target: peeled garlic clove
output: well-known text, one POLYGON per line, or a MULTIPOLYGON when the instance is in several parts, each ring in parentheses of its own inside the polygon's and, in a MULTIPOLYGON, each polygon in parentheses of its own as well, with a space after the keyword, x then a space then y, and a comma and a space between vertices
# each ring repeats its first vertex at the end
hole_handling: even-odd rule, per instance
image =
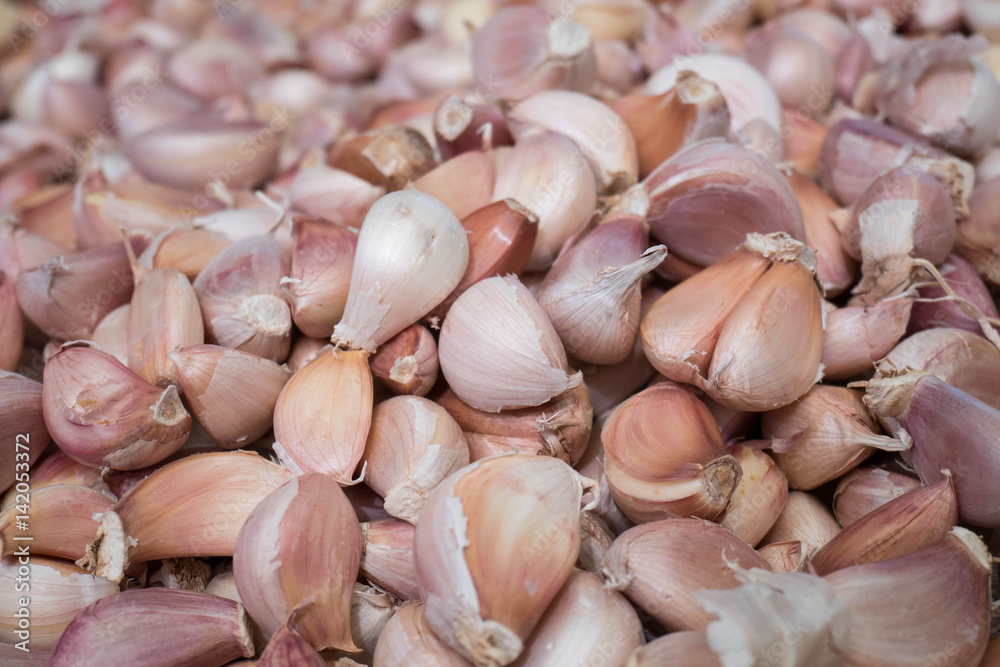
POLYGON ((550 457, 507 455, 476 462, 451 475, 429 495, 416 530, 415 551, 418 585, 426 605, 427 622, 442 641, 481 667, 509 665, 522 651, 525 642, 572 571, 580 546, 579 521, 584 481, 569 466, 550 457))
POLYGON ((553 456, 573 465, 580 459, 587 444, 593 416, 587 388, 581 384, 558 395, 540 406, 492 413, 475 409, 460 400, 452 390, 448 390, 438 398, 437 403, 447 410, 463 430, 473 461, 513 451, 553 456))
POLYGON ((412 183, 412 188, 433 196, 442 202, 461 220, 492 202, 495 177, 495 166, 493 156, 487 151, 480 150, 466 152, 449 159, 412 183))
POLYGON ((893 438, 878 434, 878 426, 865 407, 861 392, 841 387, 817 385, 795 403, 762 415, 761 432, 769 440, 774 457, 793 489, 811 490, 848 472, 878 449, 885 451, 900 451, 907 448, 905 444, 893 438))
MULTIPOLYGON (((984 335, 981 324, 953 302, 946 300, 935 302, 929 301, 948 297, 945 291, 939 284, 929 284, 919 288, 919 298, 914 304, 908 328, 909 333, 937 327, 949 327, 963 329, 979 335, 984 335)), ((977 309, 980 315, 995 320, 1000 316, 988 289, 971 265, 958 255, 950 255, 937 269, 955 295, 965 300, 977 309)))
MULTIPOLYGON (((119 242, 66 256, 54 257, 44 264, 22 271, 14 282, 17 299, 28 318, 48 335, 61 340, 87 339, 103 317, 121 305, 128 302, 133 292, 133 275, 123 242, 119 242)), ((145 246, 145 240, 132 241, 132 247, 141 251, 145 246)))
POLYGON ((872 512, 904 494, 920 488, 919 480, 901 474, 878 468, 857 468, 841 478, 834 493, 833 500, 833 511, 841 526, 845 528, 872 512))
POLYGON ((275 451, 284 465, 297 472, 324 472, 343 484, 350 484, 357 465, 363 455, 373 407, 373 386, 367 351, 325 351, 291 377, 279 394, 274 410, 275 451))
POLYGON ((817 574, 822 575, 850 566, 882 561, 912 553, 939 543, 958 521, 958 506, 950 471, 945 471, 943 480, 935 484, 916 489, 892 500, 862 517, 839 533, 812 557, 811 564, 817 574))
POLYGON ((225 449, 234 449, 251 444, 271 429, 275 404, 282 389, 292 375, 288 369, 273 362, 242 351, 211 345, 199 345, 180 349, 169 354, 177 369, 180 385, 197 420, 213 440, 225 449), (247 386, 253 387, 253 392, 244 392, 247 386))
POLYGON ((768 563, 774 572, 800 572, 805 571, 809 559, 803 549, 803 543, 797 540, 776 542, 763 546, 758 550, 758 554, 768 563))
POLYGON ((697 631, 681 631, 666 634, 636 649, 630 657, 627 667, 661 667, 665 665, 699 665, 705 667, 723 667, 717 655, 709 646, 706 633, 697 631))
POLYGON ((284 360, 290 349, 291 313, 280 288, 280 280, 289 273, 289 258, 286 249, 272 237, 253 236, 232 244, 214 258, 199 275, 193 285, 200 303, 208 342, 240 350, 278 362, 284 360))
POLYGON ((154 239, 139 258, 141 264, 155 268, 173 268, 185 275, 189 280, 193 280, 215 256, 229 245, 230 241, 223 236, 204 229, 175 229, 165 231, 154 239))
POLYGON ((895 298, 866 305, 846 306, 826 313, 822 358, 825 379, 842 380, 870 371, 876 362, 886 356, 905 334, 914 304, 911 298, 895 298))
POLYGON ((436 164, 433 148, 419 131, 404 126, 393 126, 375 130, 350 138, 337 141, 330 150, 328 156, 328 166, 349 173, 389 192, 399 190, 431 170, 436 164))
POLYGON ((128 590, 92 604, 78 614, 64 632, 54 650, 49 664, 55 666, 91 666, 114 664, 181 664, 204 667, 223 664, 241 657, 253 657, 254 651, 245 610, 239 603, 203 593, 162 588, 128 590), (127 632, 135 632, 142 642, 115 641, 127 632))
POLYGON ((684 386, 668 382, 654 385, 624 402, 612 412, 602 431, 605 470, 609 487, 615 502, 632 521, 641 523, 676 515, 714 520, 722 516, 743 473, 738 462, 726 453, 715 422, 707 408, 684 386))
POLYGON ((255 662, 255 667, 326 667, 326 663, 318 652, 297 632, 284 626, 269 640, 266 648, 255 662))
POLYGON ((43 408, 46 426, 60 449, 78 461, 94 467, 108 467, 120 470, 135 470, 161 461, 178 450, 187 439, 191 428, 191 417, 184 408, 175 386, 169 384, 165 390, 150 384, 103 351, 82 347, 63 347, 45 365, 43 388, 43 408))
POLYGON ((735 458, 742 471, 742 475, 732 494, 724 517, 719 521, 719 525, 731 531, 752 546, 760 542, 780 515, 788 494, 788 482, 772 458, 762 451, 767 443, 758 441, 729 445, 725 451, 735 458))
MULTIPOLYGON (((16 464, 32 464, 43 454, 51 439, 44 418, 43 384, 14 373, 0 370, 0 450, 2 454, 0 466, 0 490, 5 490, 15 484, 17 471, 21 470, 16 464)), ((33 470, 30 481, 33 489, 38 487, 33 470)))
POLYGON ((991 566, 989 553, 980 538, 964 528, 956 527, 937 545, 914 553, 884 561, 845 568, 824 577, 838 598, 845 602, 852 617, 846 657, 850 664, 898 664, 902 662, 919 663, 939 659, 957 667, 976 667, 985 650, 989 633, 989 581, 991 566), (942 618, 954 619, 954 623, 940 623, 942 618))
POLYGON ((430 667, 466 667, 469 663, 440 640, 431 629, 425 616, 426 608, 422 602, 410 602, 402 606, 399 610, 388 622, 383 630, 375 649, 373 661, 381 667, 409 667, 415 665, 430 667))
POLYGON ((465 232, 455 215, 434 197, 414 190, 385 195, 370 208, 358 240, 348 298, 343 318, 336 326, 331 340, 340 347, 373 352, 382 344, 425 315, 446 298, 458 284, 468 265, 469 247, 465 232))
POLYGON ((611 664, 622 664, 635 648, 645 643, 640 621, 635 611, 625 598, 617 591, 607 588, 599 575, 588 572, 575 570, 550 605, 516 661, 512 664, 516 667, 542 667, 584 663, 598 654, 611 664))
MULTIPOLYGON (((796 239, 805 239, 805 230, 799 205, 794 192, 781 172, 754 151, 719 140, 707 140, 681 150, 654 170, 643 183, 650 199, 648 221, 652 235, 667 246, 673 258, 703 268, 723 259, 747 239, 747 233, 783 232, 796 239)), ((690 277, 678 273, 669 275, 675 280, 690 277)))
POLYGON ((373 184, 351 173, 326 166, 322 164, 299 170, 288 187, 289 202, 292 207, 310 216, 315 216, 348 227, 360 227, 367 211, 386 191, 384 187, 373 184))
POLYGON ((0 608, 3 612, 0 622, 0 642, 13 645, 24 641, 32 654, 37 650, 49 649, 56 645, 65 629, 82 610, 95 601, 118 594, 118 586, 108 580, 90 575, 70 563, 31 554, 29 563, 19 563, 16 557, 0 559, 0 608), (16 613, 26 606, 17 603, 28 591, 19 590, 26 580, 30 582, 30 623, 27 629, 20 628, 16 613))
POLYGON ((24 339, 23 321, 20 308, 11 278, 0 270, 0 371, 13 371, 19 362, 24 339))
POLYGON ((474 77, 478 80, 485 77, 491 82, 491 95, 508 100, 522 99, 540 91, 559 88, 586 91, 594 80, 597 68, 590 31, 583 26, 563 16, 551 14, 537 7, 507 7, 499 10, 473 34, 471 55, 474 77))
POLYGON ((904 441, 912 443, 911 449, 913 466, 926 484, 936 483, 944 477, 943 468, 952 471, 961 520, 978 526, 991 527, 1000 526, 1000 490, 994 482, 992 472, 1000 459, 1000 410, 993 407, 948 384, 931 373, 910 370, 899 373, 881 373, 868 383, 864 401, 873 414, 887 423, 904 441))
POLYGON ((655 619, 668 631, 705 629, 713 618, 695 601, 694 592, 703 589, 725 589, 738 587, 740 583, 732 566, 768 568, 767 564, 751 547, 728 531, 712 523, 696 519, 673 518, 647 523, 627 530, 617 538, 605 556, 602 572, 609 587, 620 590, 634 603, 655 619))
POLYGON ((294 218, 292 225, 292 234, 295 247, 292 257, 290 273, 280 279, 281 291, 291 304, 291 315, 297 327, 307 336, 318 338, 328 338, 341 318, 347 301, 357 237, 345 227, 321 218, 294 218))
POLYGON ((385 509, 390 515, 415 523, 429 492, 446 477, 469 463, 469 450, 460 427, 445 409, 426 399, 413 396, 398 396, 377 404, 373 411, 363 461, 367 466, 365 483, 385 499, 385 509))
POLYGON ((397 394, 424 396, 431 390, 437 380, 439 367, 436 341, 430 331, 420 324, 413 324, 397 334, 383 345, 379 349, 369 361, 373 376, 391 391, 397 394))
POLYGON ((136 563, 165 558, 188 557, 232 556, 238 533, 250 512, 272 491, 292 478, 291 472, 253 453, 245 452, 221 452, 190 455, 159 468, 137 484, 104 514, 97 538, 88 548, 88 555, 78 563, 99 575, 114 581, 121 581, 123 569, 131 562, 136 563))
POLYGON ((804 558, 810 557, 840 532, 840 527, 828 509, 810 494, 800 491, 790 491, 779 517, 763 539, 762 545, 767 546, 775 543, 800 542, 804 558))
MULTIPOLYGON (((30 503, 31 553, 75 560, 84 556, 86 547, 92 539, 98 526, 93 517, 102 513, 114 503, 114 497, 85 487, 65 485, 47 486, 37 490, 32 484, 30 503)), ((19 515, 26 514, 15 507, 9 507, 0 514, 0 557, 15 554, 20 544, 17 539, 21 532, 17 528, 19 515)))
POLYGON ((128 324, 130 304, 126 303, 112 311, 102 318, 91 334, 90 339, 100 349, 112 355, 124 365, 128 364, 129 349, 128 344, 128 324))
POLYGON ((361 523, 363 542, 360 565, 360 572, 372 583, 403 600, 417 600, 420 596, 417 586, 413 554, 414 528, 413 524, 399 519, 390 518, 361 523))
POLYGON ((728 136, 730 121, 728 106, 718 86, 687 69, 679 73, 677 84, 659 95, 623 95, 612 104, 612 108, 624 121, 635 140, 640 176, 645 177, 683 147, 708 138, 728 136))
POLYGON ((490 412, 539 405, 583 382, 579 374, 570 374, 566 357, 561 341, 536 300, 517 278, 499 276, 481 281, 471 287, 455 301, 442 327, 439 342, 439 361, 446 380, 461 400, 478 409, 490 412), (503 331, 504 335, 498 338, 494 333, 503 331), (488 358, 489 364, 481 363, 488 358))
POLYGON ((273 491, 250 512, 237 538, 233 555, 233 569, 241 601, 266 635, 273 635, 287 620, 317 651, 333 648, 352 652, 357 650, 351 637, 350 610, 353 582, 357 576, 362 544, 360 527, 351 505, 334 479, 325 475, 312 473, 299 476, 273 491), (313 526, 307 537, 287 528, 307 522, 313 526))
POLYGON ((549 271, 538 293, 539 303, 562 340, 567 352, 586 362, 608 364, 623 361, 633 349, 639 327, 640 281, 666 257, 667 249, 663 246, 647 247, 648 230, 644 220, 636 216, 627 216, 602 224, 571 246, 564 248, 549 271))

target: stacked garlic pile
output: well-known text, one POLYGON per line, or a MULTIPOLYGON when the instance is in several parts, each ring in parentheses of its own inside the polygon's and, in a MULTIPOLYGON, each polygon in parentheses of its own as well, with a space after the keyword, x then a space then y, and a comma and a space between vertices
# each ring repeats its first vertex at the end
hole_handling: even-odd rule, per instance
POLYGON ((82 1, 0 3, 0 206, 0 662, 4 665, 499 667, 1000 665, 993 552, 1000 552, 1000 113, 1000 14, 989 0, 785 0, 598 0, 82 1))

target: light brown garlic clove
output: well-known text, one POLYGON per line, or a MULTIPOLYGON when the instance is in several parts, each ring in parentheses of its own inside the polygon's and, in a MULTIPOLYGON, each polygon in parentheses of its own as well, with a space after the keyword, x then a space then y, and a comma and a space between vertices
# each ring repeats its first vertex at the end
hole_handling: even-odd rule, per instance
POLYGON ((325 351, 291 377, 279 395, 274 410, 275 451, 284 465, 297 472, 321 472, 331 475, 342 484, 350 484, 356 467, 363 455, 373 407, 373 386, 367 351, 325 351))
POLYGON ((763 546, 787 542, 801 542, 801 550, 803 558, 809 558, 824 545, 840 532, 840 527, 829 510, 812 495, 801 491, 790 491, 783 509, 777 520, 761 542, 763 546))
POLYGON ((195 417, 212 439, 224 449, 236 449, 254 442, 265 434, 272 426, 274 409, 278 396, 292 374, 286 367, 248 353, 212 345, 199 345, 180 349, 169 354, 177 369, 180 385, 195 417), (253 388, 253 392, 245 392, 248 386, 253 388))
POLYGON ((112 311, 102 318, 90 336, 90 340, 100 349, 112 355, 124 365, 128 364, 129 349, 128 344, 128 324, 130 304, 126 303, 112 311))
POLYGON ((272 491, 293 477, 289 471, 253 453, 245 452, 220 452, 187 456, 157 469, 131 489, 103 516, 96 540, 88 547, 88 555, 78 563, 98 575, 117 582, 130 562, 138 563, 162 558, 232 556, 238 533, 250 512, 272 491))
POLYGON ((255 661, 255 667, 326 667, 327 663, 317 651, 297 632, 283 625, 270 640, 265 649, 260 655, 259 659, 255 661))
POLYGON ((964 528, 956 527, 937 546, 885 561, 849 567, 823 577, 838 597, 846 603, 852 619, 846 658, 850 664, 897 663, 901 661, 916 662, 939 659, 957 667, 976 667, 985 650, 989 632, 989 597, 990 555, 980 539, 964 528), (908 630, 903 633, 893 631, 901 625, 908 630), (951 623, 940 623, 941 618, 952 619, 951 623))
POLYGON ((668 631, 705 629, 713 617, 701 607, 694 597, 696 591, 704 589, 726 589, 740 586, 733 566, 768 568, 766 562, 744 542, 725 529, 704 520, 674 518, 652 522, 631 528, 620 535, 606 554, 602 572, 609 587, 622 591, 630 600, 659 622, 668 631))
POLYGON ((436 164, 433 148, 419 131, 403 126, 395 126, 375 130, 336 142, 329 151, 328 160, 329 167, 349 173, 389 192, 400 190, 434 168, 436 164))
POLYGON ((374 353, 379 346, 421 318, 443 301, 458 284, 468 265, 469 247, 465 232, 455 215, 434 197, 414 190, 384 195, 368 212, 359 237, 344 316, 335 328, 332 340, 337 346, 374 353))
POLYGON ((938 483, 910 491, 863 516, 839 533, 812 557, 811 565, 819 576, 850 566, 883 561, 931 547, 943 540, 958 521, 958 506, 950 471, 944 471, 944 479, 938 483))
POLYGON ((443 203, 461 220, 494 201, 493 194, 496 167, 492 156, 487 150, 465 152, 455 156, 436 167, 412 183, 410 187, 433 196, 443 203))
POLYGON ((292 207, 310 216, 322 218, 347 227, 360 227, 367 211, 386 191, 385 187, 375 185, 351 173, 320 164, 298 171, 289 187, 289 202, 292 207))
MULTIPOLYGON (((0 490, 6 490, 18 481, 18 472, 23 473, 26 466, 20 464, 32 465, 44 452, 51 440, 44 418, 44 389, 43 384, 14 373, 0 370, 0 444, 0 462, 0 490)), ((32 470, 29 476, 32 489, 37 488, 36 473, 32 470)))
POLYGON ((426 621, 442 641, 481 667, 509 665, 522 651, 525 642, 572 571, 580 547, 579 522, 583 492, 592 484, 577 475, 568 465, 552 458, 516 454, 485 459, 456 472, 439 485, 428 498, 416 530, 415 555, 421 598, 427 602, 426 621))
POLYGON ((575 570, 550 605, 516 661, 513 667, 554 667, 563 665, 584 663, 595 656, 601 656, 611 664, 622 664, 633 651, 645 642, 640 621, 634 609, 620 593, 605 586, 600 576, 591 572, 575 570))
MULTIPOLYGON (((641 34, 646 18, 643 4, 635 0, 583 0, 572 8, 571 18, 585 27, 599 40, 629 40, 641 34)), ((558 0, 544 0, 539 4, 550 11, 558 11, 558 0)))
POLYGON ((913 300, 909 298, 895 298, 866 305, 848 306, 827 312, 823 343, 822 361, 825 378, 832 380, 842 380, 870 371, 876 362, 886 356, 905 334, 912 310, 913 300))
POLYGON ((296 477, 272 492, 250 512, 237 538, 233 555, 233 570, 241 601, 266 635, 273 635, 284 623, 288 623, 318 651, 333 648, 352 652, 357 650, 351 636, 351 599, 362 547, 360 528, 352 507, 335 480, 326 475, 311 473, 296 477), (292 528, 307 520, 313 527, 306 538, 292 528))
POLYGON ((554 131, 537 129, 521 134, 516 144, 498 167, 493 196, 497 200, 514 199, 538 219, 536 239, 526 266, 527 270, 535 271, 547 269, 565 242, 584 228, 591 218, 597 206, 597 182, 580 149, 568 138, 554 131))
POLYGON ((140 263, 155 269, 167 267, 175 269, 185 275, 189 280, 193 280, 215 256, 229 245, 230 241, 225 237, 207 230, 195 228, 176 228, 165 231, 155 238, 139 258, 140 263))
POLYGON ((376 405, 373 411, 363 461, 367 466, 365 483, 385 499, 385 510, 391 515, 415 524, 429 493, 446 477, 469 463, 469 449, 460 427, 444 408, 427 399, 413 396, 397 396, 376 405))
POLYGON ((797 540, 776 542, 763 546, 757 550, 759 555, 768 563, 774 572, 800 572, 805 571, 809 560, 803 549, 803 543, 797 540))
POLYGON ((841 478, 834 493, 833 500, 833 511, 841 526, 845 528, 877 509, 906 493, 920 488, 919 480, 894 472, 878 468, 868 468, 860 467, 841 478))
POLYGON ((369 361, 373 376, 391 391, 397 394, 423 396, 430 392, 437 380, 439 367, 436 341, 430 331, 421 324, 413 324, 408 327, 383 344, 369 361))
POLYGON ((26 641, 31 653, 55 646, 64 630, 82 610, 95 601, 118 594, 118 586, 108 580, 88 574, 79 568, 62 560, 47 558, 32 554, 26 563, 19 563, 17 557, 0 558, 0 582, 3 586, 0 593, 0 609, 4 610, 0 622, 0 642, 13 645, 26 641), (18 610, 26 607, 18 602, 30 591, 29 623, 26 629, 19 626, 18 610), (27 580, 30 586, 29 591, 19 591, 19 577, 22 585, 27 580))
POLYGON ((192 419, 183 406, 175 386, 169 384, 165 390, 150 384, 103 351, 82 347, 62 347, 45 365, 43 388, 43 411, 47 428, 60 449, 78 461, 94 467, 108 467, 120 470, 135 470, 161 461, 178 450, 189 437, 192 419))
POLYGON ((280 279, 281 292, 290 303, 292 318, 299 330, 307 336, 318 338, 329 338, 343 315, 347 299, 357 240, 356 235, 343 226, 321 218, 294 218, 292 225, 292 238, 295 245, 289 275, 280 279))
POLYGON ((706 633, 697 631, 681 631, 666 634, 636 649, 631 655, 626 667, 661 667, 665 665, 682 664, 699 665, 703 667, 722 667, 722 664, 709 646, 706 633))
POLYGON ((0 371, 14 371, 19 361, 24 340, 24 326, 20 308, 11 277, 0 270, 0 371))
POLYGON ((673 516, 693 517, 714 520, 722 517, 743 473, 736 459, 726 454, 717 426, 708 409, 685 386, 667 382, 654 385, 627 400, 612 412, 602 431, 605 472, 614 501, 633 522, 642 523, 673 516))
POLYGON ((727 453, 735 458, 743 473, 731 497, 724 517, 719 521, 719 525, 729 530, 752 546, 760 542, 776 521, 785 503, 788 492, 787 480, 772 458, 762 451, 768 443, 759 440, 726 446, 727 453))
POLYGON ((275 239, 265 236, 252 236, 232 244, 213 258, 193 283, 200 304, 205 326, 207 342, 244 351, 277 362, 283 361, 289 353, 292 322, 290 310, 280 288, 281 279, 289 274, 289 258, 287 250, 275 239))
POLYGON ((244 607, 238 603, 207 594, 188 591, 152 588, 128 590, 92 604, 78 614, 69 625, 55 647, 49 664, 58 667, 84 667, 113 664, 183 664, 199 667, 223 664, 241 657, 253 657, 254 651, 244 607), (142 642, 120 641, 124 634, 137 632, 142 642), (178 625, 184 630, 179 636, 178 625))
POLYGON ((944 468, 951 471, 959 504, 959 514, 962 520, 977 526, 992 527, 1000 525, 1000 505, 997 486, 992 481, 992 472, 1000 457, 1000 411, 927 372, 907 370, 881 372, 868 383, 864 400, 869 409, 911 446, 912 463, 924 483, 933 484, 945 478, 944 468))
POLYGON ((667 246, 673 259, 668 258, 663 267, 668 277, 676 281, 690 277, 692 272, 672 269, 671 262, 679 260, 703 269, 728 256, 734 248, 745 242, 749 233, 785 232, 795 239, 805 239, 805 230, 799 205, 794 192, 781 172, 754 151, 716 139, 704 141, 681 150, 654 170, 642 183, 649 195, 650 206, 647 218, 652 235, 667 246))
POLYGON ((374 657, 375 663, 383 667, 467 667, 470 663, 441 641, 431 629, 426 619, 426 606, 420 602, 411 602, 403 605, 385 626, 375 650, 374 657))
POLYGON ((413 554, 414 528, 413 524, 399 519, 390 518, 361 523, 363 543, 360 565, 360 573, 375 585, 403 600, 417 600, 420 596, 417 584, 413 554))
POLYGON ((885 451, 902 451, 908 447, 903 442, 878 433, 878 426, 864 405, 862 392, 841 387, 817 385, 792 405, 762 414, 761 429, 763 436, 769 439, 774 458, 794 489, 811 490, 848 472, 879 449, 885 451))
MULTIPOLYGON (((99 515, 109 508, 116 500, 109 495, 86 487, 63 485, 47 486, 37 490, 33 484, 30 496, 30 553, 74 560, 83 557, 87 546, 91 542, 99 524, 93 517, 99 515)), ((0 515, 0 558, 16 554, 21 545, 17 538, 25 536, 18 524, 23 521, 24 505, 20 509, 15 505, 4 510, 0 515)))
POLYGON ((568 353, 588 363, 607 364, 622 362, 633 349, 638 331, 641 299, 640 284, 644 277, 659 265, 668 252, 665 246, 648 247, 648 229, 644 220, 636 216, 626 216, 604 223, 561 251, 541 286, 538 295, 539 304, 560 337, 568 353))
POLYGON ((439 361, 446 380, 461 400, 478 409, 489 412, 540 405, 557 395, 582 383, 581 374, 570 374, 563 345, 538 302, 516 277, 497 277, 481 281, 472 286, 454 302, 442 327, 439 343, 439 361), (498 338, 492 334, 502 330, 505 336, 498 338), (482 359, 490 359, 490 364, 483 365, 482 359))
POLYGON ((499 10, 473 35, 471 55, 474 77, 479 80, 485 77, 492 82, 491 95, 508 100, 522 99, 540 91, 558 88, 586 91, 595 79, 597 67, 590 30, 562 15, 551 14, 538 7, 507 7, 499 10))

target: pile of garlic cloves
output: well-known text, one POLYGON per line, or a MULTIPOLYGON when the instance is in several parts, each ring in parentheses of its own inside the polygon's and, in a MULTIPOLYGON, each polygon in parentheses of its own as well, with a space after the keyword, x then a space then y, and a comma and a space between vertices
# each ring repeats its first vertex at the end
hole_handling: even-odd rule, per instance
POLYGON ((1000 7, 989 0, 337 0, 0 1, 0 339, 0 665, 500 667, 1000 667, 1000 411, 1000 7))

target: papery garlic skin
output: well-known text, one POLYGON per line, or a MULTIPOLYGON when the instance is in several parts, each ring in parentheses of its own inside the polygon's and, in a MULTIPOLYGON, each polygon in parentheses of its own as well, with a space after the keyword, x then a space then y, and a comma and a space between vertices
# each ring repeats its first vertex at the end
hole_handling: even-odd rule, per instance
POLYGON ((369 209, 359 237, 344 316, 336 326, 331 340, 338 346, 374 352, 383 343, 416 321, 440 303, 456 287, 467 267, 469 254, 466 232, 453 213, 433 196, 412 190, 387 194, 369 209))

